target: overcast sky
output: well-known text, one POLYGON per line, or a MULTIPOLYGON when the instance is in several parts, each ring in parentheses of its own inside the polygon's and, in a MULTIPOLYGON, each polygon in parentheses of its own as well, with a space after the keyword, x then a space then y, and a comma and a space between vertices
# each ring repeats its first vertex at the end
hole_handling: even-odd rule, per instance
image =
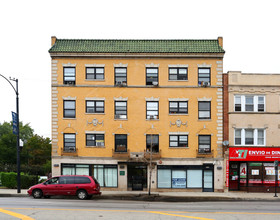
MULTIPOLYGON (((20 119, 24 124, 30 123, 36 134, 46 137, 51 137, 51 61, 48 51, 51 45, 51 35, 58 38, 101 39, 215 39, 221 35, 224 40, 224 48, 226 52, 224 59, 224 72, 236 70, 248 73, 280 73, 280 32, 279 28, 280 16, 279 10, 280 6, 280 0, 236 0, 232 1, 222 0, 174 0, 170 1, 160 0, 97 0, 81 0, 77 1, 67 0, 22 0, 6 1, 2 0, 0 4, 0 23, 1 27, 0 42, 0 73, 8 78, 15 77, 19 79, 20 119)), ((15 93, 7 81, 0 76, 0 123, 12 120, 11 111, 16 111, 16 98, 15 93)))

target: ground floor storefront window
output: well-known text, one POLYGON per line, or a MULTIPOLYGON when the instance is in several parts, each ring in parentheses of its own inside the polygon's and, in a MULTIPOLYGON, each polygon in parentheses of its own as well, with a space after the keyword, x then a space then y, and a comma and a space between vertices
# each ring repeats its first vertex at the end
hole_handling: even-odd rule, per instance
POLYGON ((169 188, 176 189, 195 188, 199 189, 200 188, 206 191, 210 191, 210 192, 214 190, 214 174, 213 165, 206 166, 158 166, 157 179, 157 188, 169 188))
MULTIPOLYGON (((256 191, 271 192, 275 186, 275 168, 274 163, 270 162, 230 162, 229 173, 229 190, 239 190, 256 191)), ((276 177, 278 182, 277 184, 279 188, 280 171, 280 167, 278 165, 278 172, 276 177)))
POLYGON ((62 175, 91 175, 95 177, 98 181, 102 187, 118 187, 117 181, 118 183, 117 170, 118 170, 117 165, 107 165, 77 164, 62 164, 61 167, 62 171, 62 175))

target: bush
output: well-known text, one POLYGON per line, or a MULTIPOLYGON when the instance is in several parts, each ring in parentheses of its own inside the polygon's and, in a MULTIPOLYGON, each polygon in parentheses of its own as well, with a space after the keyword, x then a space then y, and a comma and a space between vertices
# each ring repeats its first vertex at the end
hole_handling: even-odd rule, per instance
MULTIPOLYGON (((17 173, 13 172, 9 172, 11 173, 2 173, 1 176, 2 185, 8 188, 14 189, 17 188, 17 173)), ((28 189, 29 187, 38 183, 38 176, 32 175, 28 175, 21 173, 21 188, 24 189, 28 189)))

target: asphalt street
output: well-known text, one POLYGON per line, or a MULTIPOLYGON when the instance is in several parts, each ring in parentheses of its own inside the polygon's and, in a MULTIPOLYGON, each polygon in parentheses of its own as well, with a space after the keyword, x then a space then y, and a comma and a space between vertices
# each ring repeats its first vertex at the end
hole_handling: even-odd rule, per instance
POLYGON ((92 219, 112 219, 116 220, 127 219, 140 220, 147 219, 184 219, 182 218, 207 220, 212 219, 222 220, 229 219, 244 219, 248 220, 252 219, 256 220, 261 219, 261 220, 280 219, 279 202, 274 202, 264 201, 260 202, 256 201, 252 202, 245 201, 217 202, 189 202, 179 203, 157 202, 129 201, 120 201, 96 199, 82 201, 74 198, 33 199, 32 197, 12 197, 8 198, 1 198, 0 203, 0 219, 22 219, 26 220, 39 219, 69 219, 81 220, 92 219))

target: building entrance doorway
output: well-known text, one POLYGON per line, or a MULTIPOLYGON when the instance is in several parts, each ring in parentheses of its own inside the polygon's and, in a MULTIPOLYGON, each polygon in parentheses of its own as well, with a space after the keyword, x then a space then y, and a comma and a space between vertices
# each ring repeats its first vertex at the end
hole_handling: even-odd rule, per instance
POLYGON ((137 190, 141 191, 145 188, 147 188, 147 166, 142 164, 128 164, 128 188, 132 189, 133 190, 137 190))

